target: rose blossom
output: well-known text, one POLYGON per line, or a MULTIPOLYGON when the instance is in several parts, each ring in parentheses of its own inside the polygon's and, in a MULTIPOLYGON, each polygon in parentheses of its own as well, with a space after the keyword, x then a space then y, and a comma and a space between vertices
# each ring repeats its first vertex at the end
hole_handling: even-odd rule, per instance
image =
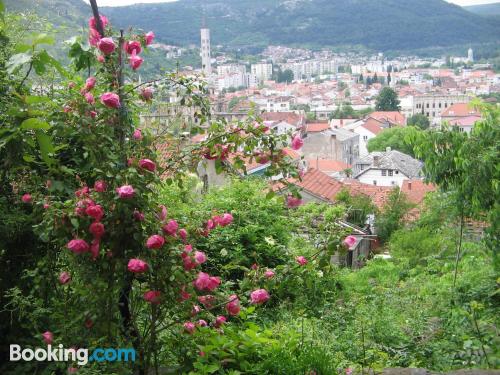
POLYGON ((24 194, 21 199, 23 203, 31 203, 32 201, 32 197, 31 195, 27 193, 28 194, 24 194))
POLYGON ((146 292, 145 292, 143 296, 144 300, 152 304, 159 304, 160 302, 161 296, 161 292, 159 291, 155 291, 151 290, 146 292))
POLYGON ((205 290, 212 291, 216 289, 220 284, 220 278, 218 277, 214 277, 210 276, 206 273, 202 272, 199 272, 197 279, 193 281, 193 286, 194 284, 195 288, 201 291, 205 290))
POLYGON ((93 111, 90 111, 89 113, 90 117, 94 119, 97 115, 97 112, 93 111))
POLYGON ((136 140, 141 140, 142 138, 142 133, 140 129, 136 129, 135 131, 134 129, 133 135, 133 139, 136 140))
POLYGON ((234 316, 239 314, 240 310, 239 300, 237 296, 237 295, 234 294, 229 297, 229 301, 226 305, 225 307, 230 316, 234 316))
POLYGON ((298 256, 296 257, 296 261, 299 265, 303 266, 307 264, 308 262, 308 260, 303 256, 298 256))
POLYGON ((125 51, 130 55, 134 54, 134 53, 138 54, 142 52, 141 43, 138 41, 127 41, 124 46, 125 51))
POLYGON ((68 249, 76 254, 80 254, 89 251, 89 245, 85 240, 79 239, 74 239, 69 242, 68 241, 67 247, 68 249))
POLYGON ((204 253, 200 251, 196 251, 194 257, 195 260, 198 265, 200 265, 206 262, 207 258, 205 254, 206 253, 204 253))
POLYGON ((167 224, 162 227, 162 230, 167 234, 173 236, 175 236, 179 226, 177 222, 174 220, 170 220, 167 224))
POLYGON ((197 305, 193 305, 192 309, 191 310, 191 316, 194 316, 198 314, 202 311, 201 307, 197 305))
MULTIPOLYGON (((89 27, 92 29, 96 29, 97 25, 96 20, 94 17, 91 17, 88 22, 89 27)), ((105 28, 109 23, 109 21, 107 17, 103 15, 100 15, 101 23, 103 28, 105 28)))
POLYGON ((264 274, 264 276, 268 279, 270 279, 274 277, 275 275, 275 273, 271 270, 267 270, 264 274))
POLYGON ((91 94, 93 93, 87 92, 84 96, 87 102, 87 103, 92 105, 95 104, 95 99, 93 95, 91 94))
POLYGON ((144 60, 138 55, 134 52, 129 58, 129 64, 131 68, 135 71, 136 70, 140 67, 144 60))
POLYGON ((107 93, 102 94, 100 98, 101 103, 108 107, 108 108, 112 108, 116 109, 120 107, 121 105, 119 96, 116 94, 111 92, 107 92, 107 93))
POLYGON ((140 167, 147 170, 151 172, 154 172, 156 169, 156 165, 152 160, 148 159, 141 159, 139 162, 139 167, 140 167))
POLYGON ((94 237, 95 238, 101 238, 105 233, 105 225, 99 222, 92 222, 89 227, 89 231, 94 237))
POLYGON ((251 292, 250 297, 252 305, 253 304, 261 304, 269 300, 270 296, 268 292, 264 289, 258 289, 251 292))
POLYGON ((145 38, 146 44, 147 45, 153 44, 152 43, 155 37, 155 33, 154 35, 153 31, 149 31, 149 32, 145 34, 145 38))
POLYGON ((186 333, 191 334, 193 334, 195 330, 196 327, 195 326, 192 322, 185 322, 183 326, 186 333))
POLYGON ((302 199, 294 197, 295 196, 290 195, 288 196, 287 197, 287 207, 290 208, 294 208, 299 206, 303 204, 303 203, 302 199))
POLYGON ((94 186, 94 190, 97 192, 105 192, 107 187, 105 182, 103 180, 99 180, 95 182, 94 186))
POLYGON ((143 261, 139 259, 130 259, 127 266, 129 271, 135 273, 142 273, 147 271, 148 269, 148 264, 143 261))
POLYGON ((70 282, 71 281, 71 277, 69 273, 64 271, 60 274, 58 279, 61 285, 64 285, 70 282))
POLYGON ((206 327, 208 324, 205 320, 201 319, 199 321, 198 319, 197 325, 200 327, 206 327))
POLYGON ((86 208, 85 213, 89 216, 95 219, 95 221, 100 221, 104 215, 104 212, 101 206, 99 205, 91 205, 86 208))
POLYGON ((140 97, 145 101, 147 102, 153 99, 154 90, 150 87, 145 87, 147 88, 143 88, 140 93, 140 97))
POLYGON ((88 91, 92 90, 95 86, 96 82, 96 78, 94 77, 89 77, 88 79, 87 77, 84 88, 87 92, 88 91))
POLYGON ((304 143, 302 139, 299 134, 298 134, 294 136, 291 143, 291 146, 293 150, 297 150, 301 149, 304 143))
POLYGON ((216 297, 212 295, 206 295, 204 296, 200 296, 198 297, 198 301, 207 309, 212 309, 216 301, 216 297))
POLYGON ((99 238, 95 238, 92 242, 90 248, 90 253, 92 254, 92 258, 94 261, 98 257, 100 249, 100 240, 99 238))
POLYGON ((187 233, 186 229, 183 228, 179 230, 178 233, 180 237, 183 241, 186 241, 187 237, 187 233))
POLYGON ((99 55, 97 58, 98 62, 103 63, 105 62, 105 59, 103 55, 99 55))
POLYGON ((89 36, 88 40, 90 45, 94 47, 97 47, 101 37, 98 31, 94 29, 90 29, 89 32, 89 36))
POLYGON ((224 213, 222 217, 219 222, 221 226, 226 226, 231 224, 233 220, 233 216, 229 213, 224 213))
POLYGON ((145 217, 145 216, 142 212, 135 210, 133 214, 134 219, 137 221, 144 221, 145 217))
POLYGON ((99 42, 98 41, 97 46, 101 52, 102 52, 106 55, 108 55, 114 52, 116 48, 116 46, 112 38, 108 37, 107 37, 100 39, 99 42))
POLYGON ((135 192, 132 186, 130 185, 125 185, 116 189, 117 192, 119 197, 122 199, 128 199, 133 197, 135 193, 135 192))
POLYGON ((49 331, 47 331, 42 334, 42 337, 46 344, 51 345, 53 341, 53 333, 49 331))
POLYGON ((221 327, 222 325, 226 323, 227 320, 225 316, 217 316, 215 321, 214 326, 217 328, 221 327))
POLYGON ((148 249, 157 249, 161 248, 164 244, 165 243, 165 239, 162 236, 158 235, 151 235, 147 240, 146 245, 148 249))
POLYGON ((356 237, 350 235, 345 238, 343 242, 344 245, 349 248, 353 246, 356 242, 356 237))

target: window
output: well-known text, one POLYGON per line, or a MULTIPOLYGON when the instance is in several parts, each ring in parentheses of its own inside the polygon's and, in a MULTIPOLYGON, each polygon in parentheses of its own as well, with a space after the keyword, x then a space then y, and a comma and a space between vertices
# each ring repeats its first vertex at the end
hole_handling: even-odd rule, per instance
POLYGON ((388 172, 388 176, 393 176, 393 170, 389 170, 388 172))
POLYGON ((395 181, 391 181, 391 185, 394 185, 392 186, 396 185, 396 182, 395 181))
POLYGON ((373 180, 373 185, 377 185, 377 181, 375 180, 373 180))
POLYGON ((381 169, 381 174, 382 176, 386 176, 387 174, 387 170, 383 169, 382 171, 381 169))
POLYGON ((395 173, 396 175, 399 174, 399 171, 396 170, 395 173))
POLYGON ((442 106, 442 103, 439 103, 439 108, 443 107, 442 106))
POLYGON ((435 103, 433 103, 433 108, 435 108, 435 103))
POLYGON ((364 135, 366 136, 363 136, 363 140, 366 141, 368 140, 368 136, 364 135))
POLYGON ((429 108, 430 107, 429 103, 427 103, 426 108, 429 108))

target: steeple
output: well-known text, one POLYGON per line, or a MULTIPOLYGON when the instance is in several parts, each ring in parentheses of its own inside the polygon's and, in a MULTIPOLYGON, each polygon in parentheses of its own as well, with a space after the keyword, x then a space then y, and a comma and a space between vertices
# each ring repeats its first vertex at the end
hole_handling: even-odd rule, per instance
POLYGON ((202 66, 202 70, 207 77, 212 73, 211 60, 210 32, 206 24, 206 19, 205 6, 203 6, 202 26, 200 31, 201 37, 201 52, 202 66))

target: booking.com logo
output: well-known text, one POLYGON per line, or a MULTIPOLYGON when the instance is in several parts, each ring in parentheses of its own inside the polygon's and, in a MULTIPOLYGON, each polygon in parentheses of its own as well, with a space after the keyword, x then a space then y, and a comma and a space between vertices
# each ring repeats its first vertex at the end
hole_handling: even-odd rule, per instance
POLYGON ((21 349, 21 346, 16 344, 10 344, 10 361, 43 361, 66 362, 77 362, 80 366, 85 365, 90 362, 110 362, 121 361, 126 362, 131 361, 135 361, 136 353, 134 348, 95 348, 89 356, 89 349, 84 349, 64 348, 62 344, 58 345, 55 349, 50 344, 46 348, 39 348, 33 349, 29 348, 21 349))

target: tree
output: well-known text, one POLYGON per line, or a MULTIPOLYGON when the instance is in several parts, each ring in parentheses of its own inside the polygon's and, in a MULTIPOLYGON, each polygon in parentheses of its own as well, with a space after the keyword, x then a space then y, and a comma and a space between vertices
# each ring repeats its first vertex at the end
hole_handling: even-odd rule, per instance
POLYGON ((387 85, 390 85, 391 81, 391 76, 390 71, 387 76, 387 85))
POLYGON ((408 119, 407 124, 409 126, 415 126, 423 130, 424 130, 428 129, 430 125, 430 121, 429 120, 425 115, 421 114, 415 114, 408 119))
POLYGON ((373 83, 377 83, 378 81, 378 77, 376 72, 373 77, 372 83, 373 81, 373 83))
POLYGON ((394 150, 397 150, 413 157, 415 156, 412 145, 407 141, 407 136, 414 134, 412 131, 417 129, 406 127, 392 127, 394 128, 385 129, 374 138, 373 138, 368 141, 367 148, 369 152, 380 151, 385 151, 387 147, 389 147, 394 150))
POLYGON ((388 87, 384 87, 378 96, 376 100, 376 111, 400 111, 400 102, 397 93, 392 89, 388 87))
POLYGON ((360 75, 358 79, 359 84, 360 83, 364 83, 364 79, 363 74, 360 74, 360 75))
POLYGON ((407 197, 399 188, 395 188, 390 193, 387 201, 384 205, 380 213, 375 220, 376 233, 382 242, 387 242, 395 231, 402 228, 405 222, 405 217, 414 205, 409 201, 407 197))
POLYGON ((274 75, 274 80, 279 83, 283 83, 285 82, 290 83, 293 81, 294 77, 293 71, 289 69, 287 69, 284 71, 281 70, 281 67, 274 75))

